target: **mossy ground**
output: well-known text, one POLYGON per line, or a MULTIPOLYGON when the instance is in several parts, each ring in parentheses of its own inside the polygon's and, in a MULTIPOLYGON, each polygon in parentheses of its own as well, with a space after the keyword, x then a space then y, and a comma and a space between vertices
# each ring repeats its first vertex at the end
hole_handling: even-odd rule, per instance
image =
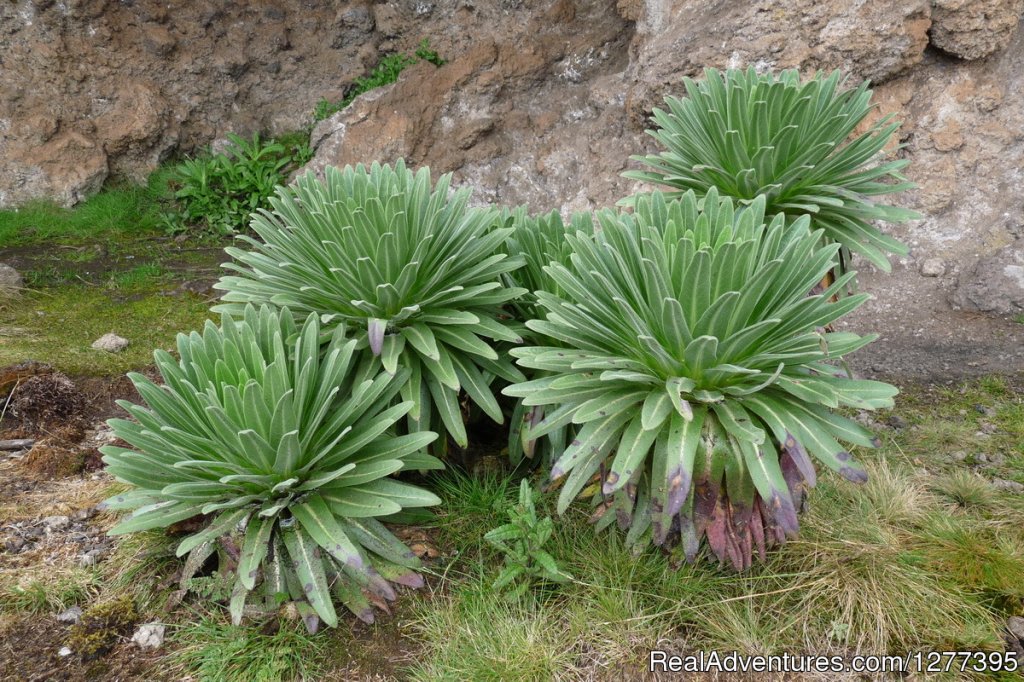
POLYGON ((154 348, 172 348, 177 332, 198 328, 208 316, 208 302, 191 294, 167 295, 167 288, 147 282, 120 289, 115 289, 79 284, 33 290, 18 299, 0 302, 4 322, 0 328, 0 367, 30 359, 48 363, 70 375, 112 376, 150 364, 154 348), (92 349, 91 344, 109 331, 130 340, 130 346, 119 354, 92 349))

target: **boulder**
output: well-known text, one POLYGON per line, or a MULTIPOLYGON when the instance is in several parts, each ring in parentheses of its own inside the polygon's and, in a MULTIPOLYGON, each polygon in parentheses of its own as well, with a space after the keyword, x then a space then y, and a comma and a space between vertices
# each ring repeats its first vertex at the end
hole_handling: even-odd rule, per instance
POLYGON ((627 74, 629 111, 634 121, 641 121, 654 106, 660 106, 663 95, 681 93, 680 78, 699 76, 706 67, 726 68, 752 65, 761 70, 802 69, 844 69, 854 80, 870 79, 877 84, 889 80, 921 62, 927 44, 931 10, 928 0, 858 2, 791 0, 747 2, 739 0, 718 0, 711 3, 646 0, 639 16, 631 48, 632 59, 627 74))
POLYGON ((954 294, 953 299, 956 304, 966 309, 1008 316, 1024 314, 1024 240, 1005 247, 986 257, 982 258, 968 271, 962 274, 954 294))
POLYGON ((932 25, 930 33, 931 44, 943 51, 963 59, 972 60, 983 58, 1006 48, 1018 26, 1024 9, 1024 0, 932 0, 932 25))
POLYGON ((302 172, 322 173, 324 167, 379 161, 385 163, 404 158, 415 166, 428 165, 436 175, 453 171, 455 183, 473 187, 475 202, 527 203, 534 211, 601 206, 628 186, 619 175, 641 135, 624 129, 621 71, 626 66, 629 24, 608 4, 554 2, 546 12, 524 13, 525 19, 507 22, 507 33, 485 34, 472 46, 439 68, 423 62, 404 71, 396 84, 360 95, 350 106, 314 127, 311 140, 316 155, 302 172))

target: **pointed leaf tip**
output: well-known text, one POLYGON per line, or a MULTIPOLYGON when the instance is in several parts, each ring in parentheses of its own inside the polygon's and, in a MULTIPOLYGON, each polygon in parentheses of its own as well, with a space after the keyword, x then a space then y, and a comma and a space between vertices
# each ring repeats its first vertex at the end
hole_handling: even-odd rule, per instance
POLYGON ((371 318, 368 323, 368 337, 371 350, 374 356, 380 356, 382 352, 384 336, 386 328, 386 321, 378 318, 371 318))

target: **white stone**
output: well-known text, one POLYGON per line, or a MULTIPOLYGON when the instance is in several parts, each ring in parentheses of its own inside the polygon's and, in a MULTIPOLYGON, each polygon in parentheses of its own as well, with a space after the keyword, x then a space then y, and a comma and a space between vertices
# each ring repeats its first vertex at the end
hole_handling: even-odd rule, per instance
POLYGON ((12 296, 16 294, 23 288, 24 284, 23 279, 19 272, 12 267, 4 263, 0 263, 0 294, 12 296))
POLYGON ((140 626, 133 635, 132 641, 142 649, 157 649, 163 644, 165 633, 165 625, 158 623, 149 623, 140 626))
POLYGON ((92 344, 92 349, 101 350, 113 353, 121 352, 128 347, 130 343, 128 340, 113 333, 108 333, 98 339, 92 344))
POLYGON ((70 524, 70 518, 65 515, 55 515, 43 518, 42 521, 46 528, 52 530, 60 530, 66 527, 70 524))
POLYGON ((920 274, 925 277, 940 277, 945 274, 946 267, 943 260, 935 258, 931 258, 923 261, 920 267, 920 274))
POLYGON ((76 624, 80 621, 83 611, 80 606, 72 606, 58 615, 57 618, 58 622, 65 623, 76 624))

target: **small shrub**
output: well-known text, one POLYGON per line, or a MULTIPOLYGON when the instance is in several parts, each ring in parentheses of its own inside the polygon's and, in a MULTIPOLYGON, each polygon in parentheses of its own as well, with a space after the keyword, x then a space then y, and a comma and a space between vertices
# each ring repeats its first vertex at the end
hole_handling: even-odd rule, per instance
POLYGON ((550 516, 539 520, 536 510, 533 492, 527 479, 523 479, 520 486, 518 504, 508 511, 509 523, 494 529, 483 537, 505 555, 505 566, 493 584, 494 589, 500 591, 508 590, 511 596, 521 597, 534 585, 540 582, 566 583, 572 577, 561 570, 554 559, 544 548, 553 531, 553 522, 550 516))
POLYGON ((377 365, 393 375, 400 367, 409 369, 401 388, 401 398, 413 405, 407 422, 410 433, 430 428, 447 431, 461 447, 469 444, 458 393, 462 390, 491 418, 501 423, 504 416, 489 386, 494 377, 517 382, 524 378, 507 356, 496 353, 492 341, 521 342, 519 334, 506 324, 502 306, 525 292, 521 289, 503 286, 500 276, 519 267, 523 261, 497 252, 511 229, 502 227, 498 210, 468 208, 469 190, 449 192, 450 175, 442 176, 433 188, 428 168, 415 173, 400 162, 394 166, 327 168, 324 181, 308 173, 270 199, 274 212, 264 210, 254 217, 252 227, 259 239, 241 236, 251 250, 226 249, 236 262, 225 266, 239 274, 222 278, 214 287, 226 293, 214 311, 236 313, 248 303, 286 305, 297 314, 317 313, 325 323, 346 325, 361 351, 376 359, 377 365))
POLYGON ((320 619, 334 627, 337 618, 329 591, 362 620, 373 621, 372 604, 396 598, 390 582, 419 587, 418 560, 380 521, 404 510, 436 504, 439 500, 430 493, 388 477, 401 470, 438 468, 439 462, 421 452, 437 435, 429 432, 394 437, 391 427, 413 406, 408 402, 393 404, 405 373, 390 377, 356 352, 357 340, 348 337, 346 325, 336 325, 321 354, 321 329, 316 315, 310 315, 299 328, 290 312, 246 307, 239 322, 226 315, 220 328, 208 321, 204 334, 178 335, 179 361, 163 350, 153 354, 165 384, 162 388, 140 374, 129 375, 148 407, 118 402, 136 421, 111 419, 113 432, 137 450, 105 445, 107 472, 136 488, 112 497, 104 503, 110 508, 136 510, 110 531, 116 535, 199 520, 198 529, 178 544, 177 556, 189 555, 181 575, 184 587, 215 552, 221 574, 233 576, 230 609, 234 622, 239 622, 252 589, 260 591, 254 610, 274 610, 283 600, 292 599, 312 630, 320 619))
POLYGON ((809 454, 854 482, 867 478, 839 440, 876 448, 879 442, 858 423, 830 411, 842 405, 866 409, 891 406, 896 389, 880 382, 850 380, 833 363, 874 339, 822 329, 866 300, 866 295, 829 300, 855 273, 846 273, 821 295, 806 294, 834 265, 838 244, 821 245, 821 231, 809 231, 806 217, 788 224, 781 214, 764 226, 764 197, 738 210, 712 188, 700 209, 693 191, 670 203, 659 193, 638 200, 634 214, 600 213, 594 236, 570 235, 572 270, 555 262, 547 271, 566 294, 537 293, 547 318, 528 321, 527 327, 559 343, 511 350, 522 366, 550 374, 506 389, 504 393, 557 411, 556 423, 575 424, 577 436, 552 465, 551 480, 564 481, 557 508, 561 514, 597 474, 603 478, 594 519, 602 529, 617 520, 631 543, 648 538, 658 545, 681 542, 687 559, 694 560, 702 536, 720 560, 747 567, 753 551, 796 534, 804 490, 816 480, 809 454))
POLYGON ((343 98, 335 102, 322 98, 313 109, 314 120, 318 122, 326 119, 349 106, 356 97, 371 90, 396 82, 401 72, 406 68, 420 61, 426 61, 438 67, 446 63, 437 52, 430 48, 429 40, 424 39, 412 55, 404 54, 394 54, 385 56, 371 72, 369 76, 359 78, 351 85, 343 98))
POLYGON ((223 153, 203 156, 185 161, 175 168, 169 182, 179 187, 174 193, 178 209, 164 215, 165 227, 171 232, 185 231, 197 225, 216 235, 232 234, 245 230, 252 213, 263 207, 278 185, 283 184, 291 171, 307 162, 312 154, 305 140, 287 146, 273 140, 265 141, 256 133, 250 141, 229 133, 230 144, 223 153))
POLYGON ((910 162, 904 159, 877 162, 877 158, 899 126, 887 115, 859 136, 848 139, 870 112, 871 92, 866 81, 855 89, 847 89, 838 70, 826 78, 820 73, 802 83, 797 70, 760 75, 752 67, 745 71, 707 69, 703 81, 684 80, 686 98, 666 97, 667 111, 654 109, 656 129, 647 131, 665 150, 655 155, 632 157, 648 166, 650 170, 628 171, 623 175, 675 190, 674 197, 691 190, 702 198, 711 188, 744 204, 764 195, 768 220, 781 213, 792 219, 809 215, 811 229, 822 229, 827 239, 841 244, 840 264, 845 267, 850 252, 857 253, 887 272, 891 268, 885 252, 907 255, 907 247, 874 227, 874 221, 900 222, 921 217, 913 211, 875 202, 874 197, 914 188, 899 172, 910 162))

